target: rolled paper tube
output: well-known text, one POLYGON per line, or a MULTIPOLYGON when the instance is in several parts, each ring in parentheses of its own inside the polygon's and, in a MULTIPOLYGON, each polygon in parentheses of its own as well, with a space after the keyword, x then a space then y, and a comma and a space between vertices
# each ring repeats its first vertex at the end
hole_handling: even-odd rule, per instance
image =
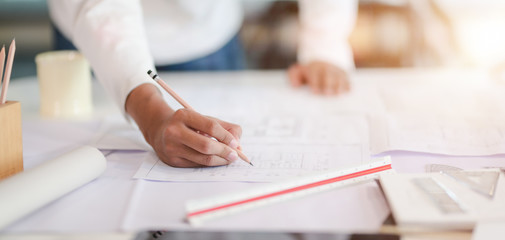
POLYGON ((59 157, 45 162, 31 169, 26 170, 1 181, 0 182, 0 230, 17 220, 91 181, 96 178, 104 172, 106 165, 106 160, 102 153, 95 148, 86 146, 74 150, 59 157))

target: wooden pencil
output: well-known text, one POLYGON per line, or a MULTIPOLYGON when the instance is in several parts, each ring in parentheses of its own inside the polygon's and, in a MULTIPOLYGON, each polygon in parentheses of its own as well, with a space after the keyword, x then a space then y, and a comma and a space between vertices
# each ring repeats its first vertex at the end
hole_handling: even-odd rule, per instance
POLYGON ((5 57, 5 46, 4 44, 0 52, 0 86, 1 86, 4 69, 5 57))
POLYGON ((5 72, 3 77, 2 88, 0 99, 0 103, 3 104, 6 102, 6 97, 9 83, 11 74, 14 56, 16 48, 15 39, 13 39, 10 45, 7 60, 5 67, 5 72))
MULTIPOLYGON (((167 84, 156 74, 151 70, 147 72, 150 77, 154 80, 166 91, 178 102, 185 108, 195 111, 186 101, 182 98, 167 84)), ((240 146, 236 151, 238 155, 242 160, 246 162, 252 166, 254 166, 250 160, 247 157, 240 149, 240 146)))

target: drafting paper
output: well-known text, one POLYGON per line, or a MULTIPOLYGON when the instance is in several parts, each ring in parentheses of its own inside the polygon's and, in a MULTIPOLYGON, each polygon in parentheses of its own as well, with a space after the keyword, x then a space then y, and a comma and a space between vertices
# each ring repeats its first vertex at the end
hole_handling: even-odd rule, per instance
POLYGON ((369 154, 367 140, 367 123, 364 117, 348 115, 340 116, 301 117, 293 116, 282 116, 262 117, 256 120, 249 119, 243 123, 247 127, 242 138, 243 151, 253 163, 253 167, 239 160, 227 166, 204 168, 173 168, 160 161, 154 153, 147 155, 134 178, 163 181, 230 181, 267 182, 304 175, 315 172, 355 165, 369 161, 369 154))
POLYGON ((401 81, 381 81, 381 85, 377 86, 385 111, 372 115, 370 123, 371 135, 371 150, 373 154, 381 153, 387 151, 397 150, 465 156, 491 155, 505 153, 505 106, 504 85, 497 84, 485 74, 440 74, 433 76, 415 77, 401 81))
POLYGON ((448 116, 413 113, 403 113, 401 114, 392 114, 385 116, 376 116, 372 117, 371 126, 372 131, 371 140, 371 149, 372 153, 379 153, 394 150, 398 150, 452 155, 465 156, 491 155, 505 153, 505 129, 504 118, 489 115, 477 116, 448 116))

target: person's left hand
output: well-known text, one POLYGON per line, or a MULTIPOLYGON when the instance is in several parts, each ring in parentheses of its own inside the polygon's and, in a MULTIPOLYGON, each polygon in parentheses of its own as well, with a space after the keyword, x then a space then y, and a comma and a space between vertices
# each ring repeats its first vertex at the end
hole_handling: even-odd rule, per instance
POLYGON ((313 92, 317 94, 333 95, 348 92, 350 88, 348 77, 344 70, 336 66, 326 62, 320 61, 314 61, 307 64, 295 64, 290 67, 288 71, 288 75, 292 86, 297 87, 301 86, 305 84, 309 85, 313 92))

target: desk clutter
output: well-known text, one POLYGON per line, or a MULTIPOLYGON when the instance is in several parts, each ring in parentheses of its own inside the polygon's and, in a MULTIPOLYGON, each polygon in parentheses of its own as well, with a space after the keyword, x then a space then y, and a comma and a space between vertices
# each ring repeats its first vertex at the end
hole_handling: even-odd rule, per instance
MULTIPOLYGON (((484 166, 503 167, 503 156, 488 156, 505 153, 505 137, 499 134, 505 127, 499 120, 504 112, 497 105, 489 106, 490 101, 500 97, 498 88, 457 78, 461 86, 466 85, 464 96, 469 89, 475 96, 463 104, 469 108, 462 119, 444 112, 449 103, 436 105, 433 100, 429 110, 438 113, 430 116, 418 102, 405 103, 402 96, 414 95, 422 85, 428 91, 441 88, 433 82, 408 85, 413 89, 390 91, 395 86, 381 80, 381 89, 357 80, 352 93, 335 99, 315 97, 303 91, 286 87, 282 72, 264 73, 206 73, 204 82, 201 75, 166 75, 175 89, 198 109, 205 109, 205 113, 239 124, 243 129, 242 142, 245 152, 254 163, 254 167, 239 161, 224 167, 180 169, 170 167, 159 160, 138 130, 116 115, 68 126, 59 122, 25 121, 22 126, 30 131, 30 139, 50 141, 48 150, 33 151, 36 140, 28 141, 28 169, 42 172, 32 159, 50 164, 52 157, 45 157, 69 146, 61 142, 68 141, 74 145, 90 144, 95 148, 75 151, 85 153, 80 157, 73 154, 63 156, 60 163, 72 167, 55 167, 57 174, 74 172, 74 176, 45 173, 61 180, 48 183, 44 177, 29 177, 30 172, 18 174, 0 182, 0 202, 0 212, 5 212, 5 232, 64 231, 80 229, 84 231, 103 230, 138 231, 143 229, 194 228, 188 223, 203 224, 203 228, 220 228, 228 230, 257 227, 264 230, 291 229, 326 231, 378 231, 391 210, 398 227, 468 231, 485 222, 503 221, 504 175, 497 170, 479 168, 484 166), (364 166, 387 154, 392 156, 384 175, 374 171, 362 179, 379 179, 384 195, 374 181, 361 181, 361 177, 345 179, 353 174, 339 174, 349 166, 364 166), (35 204, 11 198, 3 199, 4 191, 14 191, 18 197, 26 193, 17 191, 15 180, 29 179, 40 195, 25 198, 42 200, 35 204), (392 110, 375 118, 363 113, 373 112, 367 108, 392 110), (304 181, 310 176, 318 176, 332 171, 337 174, 314 181, 304 181), (45 184, 63 189, 68 195, 40 185, 45 184), (309 189, 300 188, 314 183, 329 183, 309 189), (89 166, 75 167, 69 157, 89 166), (226 80, 227 88, 214 86, 221 79, 226 80), (490 160, 491 165, 480 164, 473 158, 490 160), (2 207, 10 204, 18 214, 13 214, 2 207), (480 109, 482 114, 476 117, 469 113, 480 109), (489 111, 494 117, 489 120, 483 111, 489 111), (271 195, 279 196, 279 201, 265 197, 271 195), (106 160, 96 149, 108 154, 106 160), (237 212, 258 206, 251 211, 237 212), (225 108, 214 102, 227 104, 225 108), (88 211, 87 206, 93 206, 93 211, 88 211), (21 218, 16 224, 7 224, 21 218), (260 97, 247 99, 248 95, 260 97), (299 180, 298 185, 288 185, 299 180), (282 223, 287 218, 295 220, 282 223), (234 86, 231 80, 240 82, 234 86), (361 228, 353 229, 358 223, 361 228)), ((376 74, 364 74, 365 78, 375 80, 376 74)), ((446 99, 454 99, 435 90, 446 99)))
MULTIPOLYGON (((369 93, 362 95, 364 87, 357 82, 354 95, 345 96, 336 101, 318 98, 285 89, 265 88, 251 90, 245 87, 215 88, 204 82, 174 82, 174 88, 185 90, 183 96, 201 109, 212 109, 214 114, 242 126, 244 151, 256 163, 254 168, 238 162, 225 167, 200 169, 175 169, 164 164, 151 152, 146 155, 134 178, 151 181, 180 182, 246 181, 251 182, 270 182, 265 187, 282 183, 288 175, 292 181, 312 174, 307 170, 321 170, 308 164, 314 158, 314 166, 336 170, 354 163, 368 163, 370 154, 386 154, 394 150, 462 156, 461 163, 466 163, 471 156, 485 156, 505 153, 505 137, 499 134, 505 127, 498 117, 505 113, 504 108, 497 105, 483 105, 502 95, 492 83, 474 81, 475 75, 469 75, 462 78, 447 79, 427 78, 426 82, 409 82, 406 90, 384 80, 377 94, 369 93), (232 110, 246 105, 256 114, 247 117, 242 114, 233 115, 202 101, 201 93, 189 91, 191 84, 198 84, 205 89, 205 96, 225 96, 220 101, 230 103, 232 110), (385 115, 380 114, 368 118, 356 113, 360 108, 358 98, 384 103, 383 108, 393 110, 385 115), (262 99, 269 104, 268 108, 259 101, 240 97, 259 93, 262 99), (460 89, 446 91, 442 87, 459 79, 460 89), (349 103, 354 111, 344 112, 332 112, 327 109, 347 108, 339 103, 349 103), (421 88, 424 95, 437 96, 432 99, 419 98, 411 99, 410 95, 417 96, 421 88), (472 99, 465 98, 465 107, 457 101, 460 96, 474 95, 472 99), (294 114, 298 110, 290 108, 299 108, 298 112, 311 113, 302 116, 294 114), (282 99, 290 99, 291 105, 283 104, 282 99), (490 119, 483 111, 488 111, 493 113, 490 119), (475 116, 474 112, 480 109, 481 115, 475 116), (311 159, 310 150, 317 152, 311 159), (327 155, 333 161, 323 161, 327 155), (298 168, 307 171, 300 175, 298 168), (436 100, 443 100, 439 105, 436 100), (320 115, 321 111, 329 114, 320 115)), ((458 169, 432 165, 430 172, 421 174, 422 178, 408 183, 420 196, 425 194, 428 201, 411 203, 396 199, 403 193, 394 184, 403 183, 403 173, 385 175, 393 180, 384 180, 385 189, 390 190, 391 194, 385 193, 398 225, 406 226, 418 225, 417 216, 404 220, 403 216, 419 205, 440 212, 429 196, 430 191, 444 189, 430 176, 444 170, 442 177, 452 179, 464 179, 460 173, 447 172, 458 169), (397 210, 402 203, 408 205, 397 210)), ((233 219, 229 214, 265 204, 248 202, 244 196, 264 196, 260 194, 252 195, 247 191, 238 191, 228 194, 210 194, 184 201, 186 219, 191 223, 213 225, 205 220, 220 216, 233 219)), ((103 123, 106 130, 101 138, 96 139, 97 147, 109 148, 120 139, 132 149, 144 150, 145 142, 139 134, 135 135, 115 122, 103 123)), ((440 229, 472 229, 478 221, 502 216, 478 216, 470 214, 473 210, 466 208, 461 218, 466 219, 466 225, 447 219, 444 223, 434 225, 440 229)), ((440 194, 438 201, 451 201, 450 194, 440 194)), ((477 185, 468 182, 475 177, 470 175, 465 184, 471 189, 477 185)), ((486 201, 501 201, 497 194, 492 200, 484 200, 476 205, 466 204, 475 207, 486 201)), ((426 224, 438 217, 427 216, 426 224)), ((403 165, 393 157, 393 164, 403 165)), ((487 206, 501 208, 500 203, 487 206)), ((443 206, 454 210, 456 205, 443 206)), ((504 184, 496 183, 495 187, 499 188, 504 184)), ((411 75, 400 78, 405 81, 411 75)), ((473 189, 470 194, 479 194, 473 189)), ((263 80, 254 78, 257 83, 263 80)), ((284 200, 293 198, 285 196, 284 200)), ((261 192, 267 194, 264 188, 261 192)), ((240 213, 246 216, 250 213, 240 213)), ((464 169, 477 169, 473 167, 464 169)), ((479 195, 474 198, 484 197, 479 195)))

